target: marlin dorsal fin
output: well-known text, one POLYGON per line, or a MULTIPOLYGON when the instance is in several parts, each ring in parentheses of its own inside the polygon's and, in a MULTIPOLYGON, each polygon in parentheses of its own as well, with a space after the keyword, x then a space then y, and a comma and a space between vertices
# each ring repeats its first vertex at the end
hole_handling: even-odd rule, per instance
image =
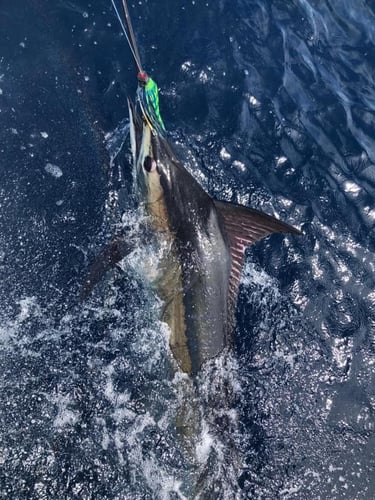
POLYGON ((273 233, 287 233, 302 234, 299 230, 269 215, 253 209, 239 205, 222 201, 214 200, 215 205, 221 216, 230 247, 232 262, 229 286, 229 296, 230 306, 234 307, 236 302, 241 274, 244 261, 244 255, 246 248, 250 246, 259 240, 273 233))

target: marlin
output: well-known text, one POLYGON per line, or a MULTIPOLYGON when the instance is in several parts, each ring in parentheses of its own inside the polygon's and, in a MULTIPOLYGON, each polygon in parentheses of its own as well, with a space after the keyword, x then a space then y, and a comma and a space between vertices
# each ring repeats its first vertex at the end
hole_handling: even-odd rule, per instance
MULTIPOLYGON (((145 208, 148 217, 147 233, 157 240, 163 249, 163 256, 159 260, 157 277, 152 281, 164 305, 160 318, 168 324, 170 331, 170 348, 180 369, 194 378, 206 361, 219 355, 232 341, 238 292, 246 249, 261 239, 274 233, 288 233, 301 234, 298 229, 258 210, 216 199, 207 194, 201 186, 177 158, 169 141, 159 114, 145 96, 144 86, 138 90, 137 107, 128 99, 132 158, 139 200, 145 208)), ((133 250, 136 244, 133 239, 117 239, 101 253, 91 267, 85 290, 90 290, 107 271, 133 250)), ((141 67, 137 64, 143 81, 147 77, 141 67)))
MULTIPOLYGON (((149 216, 147 228, 164 248, 157 279, 153 282, 164 303, 162 318, 170 327, 170 348, 181 370, 195 376, 205 361, 218 355, 231 343, 239 286, 246 248, 272 233, 289 233, 300 234, 299 230, 271 216, 251 208, 215 199, 205 192, 200 185, 177 158, 167 138, 153 129, 149 123, 148 117, 138 113, 129 99, 130 130, 131 146, 139 198, 149 216)), ((100 279, 99 275, 106 272, 134 248, 135 241, 116 240, 101 254, 92 267, 89 279, 90 287, 100 279)))
POLYGON ((170 254, 167 259, 170 263, 169 271, 158 285, 159 293, 165 304, 162 318, 170 327, 170 347, 182 371, 195 375, 206 360, 216 357, 231 342, 240 280, 246 248, 262 238, 273 233, 300 233, 297 229, 266 214, 246 207, 214 199, 206 193, 194 178, 178 160, 166 138, 152 131, 144 118, 137 115, 133 105, 129 103, 132 150, 136 174, 152 227, 159 239, 164 239, 170 250, 170 254))

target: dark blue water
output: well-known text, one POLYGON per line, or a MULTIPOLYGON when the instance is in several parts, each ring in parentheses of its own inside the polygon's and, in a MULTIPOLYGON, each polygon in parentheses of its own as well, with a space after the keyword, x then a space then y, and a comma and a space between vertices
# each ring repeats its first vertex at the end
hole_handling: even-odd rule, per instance
POLYGON ((185 382, 171 368, 167 328, 159 321, 160 303, 141 272, 145 257, 140 248, 100 285, 84 305, 77 299, 88 263, 114 234, 126 234, 137 222, 126 127, 126 95, 134 95, 136 84, 134 65, 109 1, 32 0, 0 3, 0 274, 0 360, 1 364, 0 447, 0 497, 16 499, 146 499, 150 498, 371 499, 375 497, 375 205, 375 10, 372 2, 364 0, 278 0, 160 1, 140 1, 130 7, 144 65, 161 87, 161 112, 183 162, 211 195, 272 213, 304 230, 301 237, 272 236, 248 251, 240 292, 233 350, 206 366, 199 381, 200 434, 193 438, 190 451, 176 437, 175 424, 185 382))

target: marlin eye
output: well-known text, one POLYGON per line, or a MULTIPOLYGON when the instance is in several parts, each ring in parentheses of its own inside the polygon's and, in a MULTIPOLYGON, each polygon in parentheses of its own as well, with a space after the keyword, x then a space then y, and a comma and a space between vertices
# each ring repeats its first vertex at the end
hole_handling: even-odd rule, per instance
POLYGON ((144 161, 143 165, 145 170, 149 173, 154 171, 157 170, 157 166, 156 161, 149 156, 147 156, 144 160, 144 161))
POLYGON ((147 172, 151 172, 152 168, 152 163, 153 161, 151 157, 150 156, 146 156, 144 160, 144 165, 143 163, 144 168, 147 172))

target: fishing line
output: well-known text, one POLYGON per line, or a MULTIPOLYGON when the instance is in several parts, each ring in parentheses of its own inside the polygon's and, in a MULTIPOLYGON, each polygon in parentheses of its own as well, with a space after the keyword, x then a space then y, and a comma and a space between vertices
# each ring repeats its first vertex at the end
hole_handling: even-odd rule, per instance
POLYGON ((132 27, 130 23, 130 19, 126 5, 125 1, 123 2, 126 18, 127 16, 127 22, 130 36, 133 40, 130 39, 119 12, 116 5, 115 0, 111 0, 114 9, 121 26, 123 32, 125 36, 129 46, 131 50, 139 72, 143 72, 142 67, 140 60, 139 54, 135 42, 134 33, 132 27), (134 47, 133 45, 134 42, 134 47))
POLYGON ((132 43, 133 49, 137 57, 137 58, 139 65, 139 70, 142 71, 141 59, 139 54, 137 45, 132 24, 130 15, 128 9, 126 0, 122 1, 126 19, 127 26, 129 33, 130 38, 132 43))

